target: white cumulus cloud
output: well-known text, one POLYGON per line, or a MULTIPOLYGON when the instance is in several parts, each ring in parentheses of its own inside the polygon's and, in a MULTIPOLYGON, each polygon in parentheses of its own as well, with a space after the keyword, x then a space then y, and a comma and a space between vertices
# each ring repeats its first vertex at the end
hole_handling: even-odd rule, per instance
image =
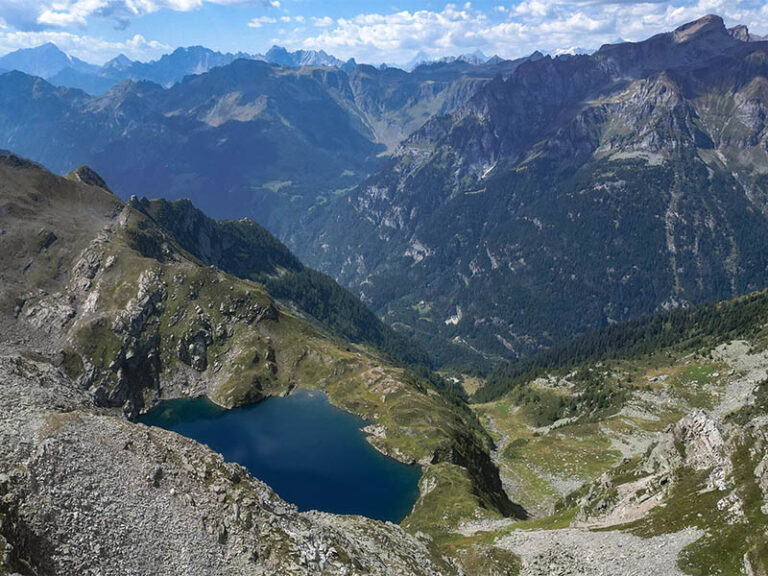
POLYGON ((115 20, 118 25, 126 26, 131 19, 153 13, 163 9, 185 12, 201 9, 205 4, 232 5, 251 5, 280 9, 279 0, 37 0, 0 0, 0 17, 19 30, 31 30, 43 27, 86 27, 90 19, 95 17, 115 20))
POLYGON ((32 48, 48 42, 54 43, 62 50, 74 56, 89 62, 100 64, 117 55, 122 53, 133 59, 149 59, 168 51, 170 47, 158 41, 148 40, 138 33, 125 41, 113 42, 100 38, 60 31, 0 31, 0 53, 5 53, 22 48, 32 48))
POLYGON ((768 34, 768 4, 762 0, 643 0, 522 0, 502 2, 485 10, 475 9, 472 4, 447 4, 436 10, 397 11, 390 13, 362 13, 346 18, 313 18, 312 22, 319 31, 302 35, 289 32, 283 42, 293 47, 324 49, 341 57, 352 57, 371 62, 405 62, 420 50, 432 56, 454 55, 479 49, 487 53, 510 57, 518 57, 539 49, 547 51, 593 49, 618 39, 637 40, 668 30, 709 13, 715 13, 724 17, 728 25, 744 23, 757 33, 768 34))
POLYGON ((247 25, 251 28, 260 28, 266 24, 273 24, 277 22, 276 18, 266 16, 257 17, 252 19, 247 25))

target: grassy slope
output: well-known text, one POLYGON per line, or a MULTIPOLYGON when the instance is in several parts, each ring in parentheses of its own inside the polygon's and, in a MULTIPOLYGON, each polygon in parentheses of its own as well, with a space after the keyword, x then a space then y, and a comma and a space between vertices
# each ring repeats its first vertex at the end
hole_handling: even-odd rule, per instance
POLYGON ((182 247, 206 264, 213 265, 235 276, 263 283, 275 298, 293 303, 300 310, 320 323, 323 328, 352 342, 367 344, 380 350, 388 359, 397 363, 430 365, 429 357, 420 345, 398 334, 378 318, 357 298, 329 277, 306 267, 278 240, 265 229, 250 219, 217 222, 207 217, 187 200, 173 201, 140 199, 131 204, 152 219, 176 239, 182 247))
MULTIPOLYGON (((643 455, 656 440, 656 435, 697 407, 722 413, 722 404, 735 384, 754 377, 739 362, 723 353, 724 346, 736 340, 748 342, 739 357, 765 363, 762 353, 768 348, 768 293, 763 291, 725 302, 657 316, 614 327, 578 339, 537 358, 525 366, 508 366, 504 395, 499 397, 501 379, 495 380, 496 388, 485 392, 493 401, 473 405, 485 426, 502 448, 497 457, 503 476, 510 480, 512 498, 534 513, 538 518, 475 536, 492 542, 512 529, 552 529, 570 526, 577 520, 578 503, 592 483, 602 477, 610 479, 609 499, 618 487, 648 474, 637 469, 643 455), (601 405, 599 395, 592 395, 590 403, 585 403, 584 373, 590 373, 589 387, 614 391, 601 405)), ((639 520, 612 528, 646 537, 675 532, 692 525, 706 531, 706 535, 683 550, 677 563, 686 574, 740 574, 746 556, 758 574, 768 566, 767 515, 760 509, 765 501, 754 472, 764 453, 759 423, 768 413, 766 383, 757 386, 757 395, 743 407, 724 415, 723 423, 734 471, 730 479, 743 503, 744 519, 734 522, 716 505, 728 492, 704 491, 709 471, 695 472, 684 468, 676 472, 673 487, 661 505, 639 520)))

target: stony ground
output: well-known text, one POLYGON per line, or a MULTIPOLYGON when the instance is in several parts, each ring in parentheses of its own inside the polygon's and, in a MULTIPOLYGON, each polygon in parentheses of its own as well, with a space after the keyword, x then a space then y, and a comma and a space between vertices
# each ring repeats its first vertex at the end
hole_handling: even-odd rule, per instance
POLYGON ((496 542, 498 546, 515 552, 524 558, 523 576, 661 576, 676 576, 684 574, 676 566, 678 554, 687 545, 698 539, 703 534, 699 530, 689 529, 676 533, 647 539, 621 532, 602 532, 598 533, 576 529, 515 531, 496 542))

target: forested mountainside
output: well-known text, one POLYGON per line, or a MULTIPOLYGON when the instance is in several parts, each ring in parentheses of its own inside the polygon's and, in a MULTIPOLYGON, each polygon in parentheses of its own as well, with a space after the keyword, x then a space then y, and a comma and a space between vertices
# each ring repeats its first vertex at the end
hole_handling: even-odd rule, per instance
POLYGON ((475 400, 482 401, 493 400, 511 391, 520 383, 532 380, 542 373, 552 369, 564 369, 586 363, 622 359, 636 359, 651 356, 661 350, 674 350, 687 353, 714 348, 718 345, 739 339, 760 339, 766 336, 768 324, 768 291, 764 290, 729 300, 661 313, 624 323, 616 324, 561 343, 542 353, 513 362, 502 363, 495 367, 482 389, 477 392, 475 400))
POLYGON ((509 76, 495 78, 449 115, 437 115, 406 140, 386 166, 353 191, 314 212, 309 225, 295 231, 287 241, 307 262, 345 283, 389 323, 418 337, 448 362, 523 356, 575 334, 657 311, 731 296, 763 288, 768 280, 767 180, 768 42, 750 42, 742 27, 728 31, 719 17, 710 16, 639 43, 608 44, 594 54, 525 62, 509 76), (464 348, 463 358, 450 343, 464 348))
POLYGON ((382 156, 436 113, 447 113, 470 97, 476 88, 499 74, 508 74, 526 59, 472 65, 462 61, 426 64, 411 72, 360 65, 346 71, 330 67, 283 67, 256 60, 238 59, 203 74, 191 76, 167 89, 148 81, 124 81, 101 96, 91 96, 79 90, 55 86, 44 80, 15 71, 0 76, 0 145, 39 162, 55 172, 66 173, 85 162, 105 177, 115 192, 126 200, 131 194, 171 199, 188 198, 213 218, 251 217, 281 237, 298 226, 307 213, 359 183, 382 163, 382 156))

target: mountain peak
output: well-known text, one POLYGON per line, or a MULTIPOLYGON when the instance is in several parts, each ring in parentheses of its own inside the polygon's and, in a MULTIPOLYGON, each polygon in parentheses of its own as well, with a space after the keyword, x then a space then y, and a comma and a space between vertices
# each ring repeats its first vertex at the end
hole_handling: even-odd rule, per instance
POLYGON ((320 66, 330 66, 342 68, 346 63, 333 56, 328 54, 323 50, 299 50, 292 52, 281 46, 274 45, 270 49, 264 56, 265 60, 272 64, 285 67, 320 66))
POLYGON ((671 32, 661 33, 640 42, 629 42, 603 45, 595 54, 598 58, 610 58, 626 72, 642 73, 652 70, 686 67, 691 65, 700 66, 709 59, 719 56, 740 43, 726 28, 722 18, 711 14, 680 26, 671 32))
POLYGON ((10 54, 19 53, 26 53, 28 54, 33 53, 53 55, 62 55, 67 56, 67 54, 62 50, 54 43, 49 41, 34 47, 26 48, 21 48, 10 54))
POLYGON ((267 61, 280 66, 291 66, 293 63, 291 56, 287 49, 281 46, 273 45, 265 55, 267 61))
POLYGON ((49 78, 68 66, 72 66, 76 62, 70 56, 58 48, 55 44, 49 42, 35 47, 20 49, 0 57, 0 68, 10 70, 17 70, 31 75, 49 78))
POLYGON ((105 63, 103 67, 104 69, 115 70, 124 70, 130 67, 134 62, 122 53, 105 63))
POLYGON ((274 45, 267 51, 266 56, 272 55, 283 54, 288 55, 289 51, 284 47, 278 45, 274 45))
POLYGON ((108 191, 110 190, 105 181, 99 174, 87 165, 83 165, 66 175, 66 178, 70 180, 98 187, 108 191))
POLYGON ((683 25, 674 30, 672 34, 676 43, 683 43, 713 33, 727 35, 727 31, 723 19, 719 16, 712 14, 708 14, 699 19, 683 25))
POLYGON ((198 52, 200 47, 190 46, 180 46, 173 50, 171 55, 178 54, 182 54, 193 53, 198 52))
POLYGON ((745 42, 755 42, 764 41, 768 39, 768 37, 764 37, 757 35, 751 33, 746 25, 740 24, 728 29, 728 33, 734 38, 740 41, 745 42))
POLYGON ((12 151, 5 149, 0 149, 0 163, 15 167, 40 168, 40 165, 28 159, 16 154, 12 151))
POLYGON ((57 45, 52 42, 47 42, 36 46, 27 48, 21 48, 7 54, 2 58, 15 54, 22 54, 41 53, 56 54, 67 55, 57 45))
POLYGON ((194 45, 192 46, 177 47, 172 53, 163 55, 160 60, 165 58, 182 57, 197 57, 216 54, 221 54, 202 45, 194 45))
POLYGON ((409 62, 405 64, 403 68, 406 70, 411 70, 431 60, 430 56, 423 51, 419 51, 409 62))

